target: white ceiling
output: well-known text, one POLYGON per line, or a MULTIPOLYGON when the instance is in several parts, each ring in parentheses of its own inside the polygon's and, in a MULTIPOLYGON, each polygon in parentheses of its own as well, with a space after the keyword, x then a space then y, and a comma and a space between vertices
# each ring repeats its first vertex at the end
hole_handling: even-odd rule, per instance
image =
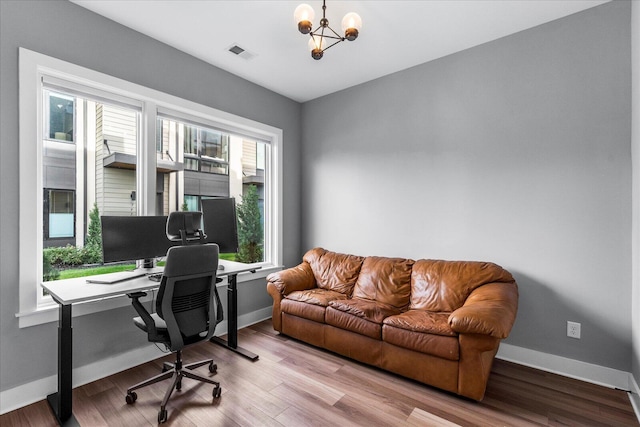
POLYGON ((362 17, 363 27, 357 40, 343 42, 326 51, 324 57, 318 61, 312 59, 307 44, 309 37, 299 33, 292 13, 299 3, 306 2, 315 9, 314 29, 322 14, 322 2, 317 0, 280 1, 258 0, 249 1, 195 0, 70 0, 77 4, 216 66, 299 102, 303 102, 444 56, 602 4, 609 0, 527 0, 385 1, 381 0, 359 1, 327 0, 326 15, 331 27, 340 32, 341 18, 348 12, 355 11, 362 17), (227 51, 234 43, 256 56, 246 60, 227 51))

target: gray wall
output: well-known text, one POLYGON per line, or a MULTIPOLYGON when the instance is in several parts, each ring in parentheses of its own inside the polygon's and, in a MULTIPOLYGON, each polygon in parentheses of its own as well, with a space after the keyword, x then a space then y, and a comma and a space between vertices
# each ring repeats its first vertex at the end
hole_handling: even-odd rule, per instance
MULTIPOLYGON (((633 210, 633 221, 634 227, 633 240, 633 266, 634 270, 633 285, 632 319, 633 323, 633 349, 632 372, 637 383, 640 384, 640 3, 633 1, 631 22, 632 30, 632 63, 633 71, 632 84, 633 88, 632 115, 632 128, 633 180, 634 185, 633 194, 634 205, 633 210)), ((635 395, 636 402, 640 405, 640 396, 635 395)))
POLYGON ((302 249, 321 246, 331 250, 353 254, 494 261, 512 272, 520 285, 519 315, 507 343, 626 371, 631 371, 631 120, 630 3, 613 2, 303 104, 302 191, 302 249), (566 338, 566 320, 582 322, 582 340, 566 338))
MULTIPOLYGON (((292 265, 300 259, 300 166, 300 104, 223 71, 66 1, 1 1, 0 6, 0 83, 1 87, 0 144, 0 273, 0 391, 56 374, 57 328, 55 323, 20 329, 15 315, 18 305, 18 261, 16 249, 19 245, 17 208, 19 203, 18 170, 18 47, 23 47, 145 86, 283 129, 284 143, 284 263, 292 265)), ((146 344, 140 334, 131 327, 132 308, 120 309, 74 319, 74 366, 82 366, 146 344)), ((241 286, 240 314, 269 306, 272 302, 265 291, 264 280, 241 286)))

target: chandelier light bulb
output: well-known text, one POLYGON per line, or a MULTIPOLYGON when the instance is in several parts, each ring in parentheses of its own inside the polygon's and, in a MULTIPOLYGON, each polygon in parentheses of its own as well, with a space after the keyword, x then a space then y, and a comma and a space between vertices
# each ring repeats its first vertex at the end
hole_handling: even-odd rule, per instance
POLYGON ((345 35, 345 39, 352 41, 357 38, 362 27, 362 21, 360 17, 357 13, 353 12, 346 14, 342 20, 342 29, 345 35))
POLYGON ((311 36, 309 39, 308 46, 311 51, 311 55, 313 59, 318 60, 322 58, 325 45, 325 41, 323 37, 317 36, 311 36))
POLYGON ((301 4, 294 10, 294 18, 298 26, 298 30, 303 34, 307 34, 311 32, 312 28, 312 21, 314 20, 315 14, 313 9, 310 5, 306 4, 301 4))

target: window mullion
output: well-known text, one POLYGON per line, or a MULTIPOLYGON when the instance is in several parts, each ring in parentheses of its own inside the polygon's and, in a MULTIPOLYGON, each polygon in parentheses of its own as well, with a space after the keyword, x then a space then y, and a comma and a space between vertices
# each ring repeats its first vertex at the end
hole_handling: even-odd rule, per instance
POLYGON ((139 125, 140 131, 138 139, 137 156, 137 194, 139 194, 137 207, 138 211, 138 215, 155 215, 156 179, 156 115, 157 107, 155 103, 150 101, 145 101, 139 119, 139 125))

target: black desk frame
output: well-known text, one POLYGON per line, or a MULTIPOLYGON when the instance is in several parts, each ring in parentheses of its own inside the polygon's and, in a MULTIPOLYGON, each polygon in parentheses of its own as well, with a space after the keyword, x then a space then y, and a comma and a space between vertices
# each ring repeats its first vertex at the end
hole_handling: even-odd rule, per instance
POLYGON ((48 395, 47 400, 55 415, 60 426, 80 426, 72 412, 72 355, 73 351, 72 338, 72 304, 65 304, 53 298, 59 305, 58 347, 58 392, 48 395))
MULTIPOLYGON (((73 415, 72 406, 72 393, 73 383, 72 379, 73 367, 72 361, 73 351, 72 303, 65 303, 52 296, 54 300, 59 306, 58 345, 58 391, 47 396, 47 400, 60 426, 69 427, 81 426, 73 415)), ((228 342, 213 336, 210 341, 221 345, 254 361, 258 359, 258 355, 237 346, 237 273, 230 273, 226 275, 228 279, 227 297, 228 325, 228 342)), ((219 272, 220 277, 225 273, 219 272)))
POLYGON ((210 339, 211 342, 218 344, 251 360, 254 361, 258 360, 259 356, 237 345, 238 326, 237 325, 237 275, 233 274, 228 276, 227 296, 228 326, 227 324, 228 336, 228 341, 227 341, 215 336, 210 339))

